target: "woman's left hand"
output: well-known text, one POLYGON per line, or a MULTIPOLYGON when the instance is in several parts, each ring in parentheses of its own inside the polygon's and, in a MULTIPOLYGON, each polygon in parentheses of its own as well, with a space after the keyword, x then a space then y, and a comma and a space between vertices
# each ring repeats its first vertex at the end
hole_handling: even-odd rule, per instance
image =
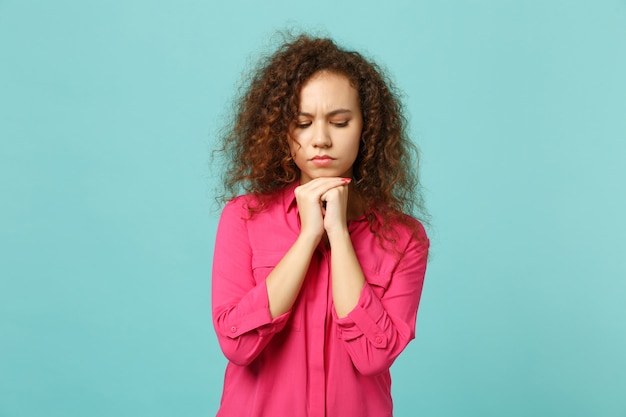
POLYGON ((324 228, 328 236, 338 233, 347 232, 347 212, 349 188, 348 185, 350 181, 346 181, 346 184, 338 187, 333 188, 324 193, 321 198, 324 203, 325 201, 324 224, 324 228))

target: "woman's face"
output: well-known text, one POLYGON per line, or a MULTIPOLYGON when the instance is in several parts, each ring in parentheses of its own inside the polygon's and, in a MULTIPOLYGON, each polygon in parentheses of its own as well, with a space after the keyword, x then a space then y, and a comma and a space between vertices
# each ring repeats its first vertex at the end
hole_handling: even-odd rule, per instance
POLYGON ((322 71, 315 74, 304 84, 300 93, 300 106, 295 125, 291 131, 290 149, 294 160, 301 172, 301 185, 317 177, 351 177, 353 164, 358 154, 363 121, 357 91, 350 83, 347 77, 340 74, 322 71))

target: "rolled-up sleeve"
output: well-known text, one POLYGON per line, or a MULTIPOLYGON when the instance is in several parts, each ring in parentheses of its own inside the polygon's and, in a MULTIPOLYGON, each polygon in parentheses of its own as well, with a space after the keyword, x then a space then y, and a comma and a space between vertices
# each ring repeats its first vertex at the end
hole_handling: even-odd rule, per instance
POLYGON ((214 254, 212 280, 212 306, 213 322, 221 349, 229 360, 238 365, 246 365, 253 361, 269 342, 272 336, 283 329, 289 317, 289 312, 272 319, 269 309, 269 303, 265 281, 255 282, 252 270, 252 251, 249 241, 246 223, 249 215, 240 197, 228 203, 223 210, 218 226, 214 254))
POLYGON ((339 319, 333 309, 338 331, 338 336, 343 342, 356 369, 364 375, 374 375, 388 370, 396 358, 415 336, 415 323, 426 269, 429 243, 425 235, 419 240, 416 236, 410 240, 402 256, 394 270, 388 273, 388 285, 381 296, 376 294, 369 283, 364 284, 357 305, 346 317, 339 319))

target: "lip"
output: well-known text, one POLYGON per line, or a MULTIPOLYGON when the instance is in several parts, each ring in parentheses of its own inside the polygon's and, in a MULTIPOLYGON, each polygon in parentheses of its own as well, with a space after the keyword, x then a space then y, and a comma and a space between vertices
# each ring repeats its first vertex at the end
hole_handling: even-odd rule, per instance
POLYGON ((334 161, 334 158, 331 157, 327 155, 319 155, 312 158, 311 157, 311 162, 319 166, 324 166, 328 165, 334 161))

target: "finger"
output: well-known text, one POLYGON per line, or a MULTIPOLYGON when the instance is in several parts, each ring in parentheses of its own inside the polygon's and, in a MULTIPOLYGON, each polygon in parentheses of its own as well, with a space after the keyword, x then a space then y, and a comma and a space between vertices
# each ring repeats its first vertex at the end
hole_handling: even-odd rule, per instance
POLYGON ((323 194, 319 197, 322 202, 325 202, 339 198, 343 192, 348 192, 349 189, 347 183, 346 185, 345 183, 338 186, 332 188, 328 190, 323 194))
POLYGON ((306 184, 308 186, 307 190, 312 193, 320 196, 332 189, 344 186, 350 183, 351 179, 347 178, 337 177, 325 177, 323 178, 318 178, 306 184))
POLYGON ((312 180, 303 186, 304 187, 312 189, 323 188, 330 188, 342 185, 351 182, 351 178, 337 177, 321 177, 312 180))

